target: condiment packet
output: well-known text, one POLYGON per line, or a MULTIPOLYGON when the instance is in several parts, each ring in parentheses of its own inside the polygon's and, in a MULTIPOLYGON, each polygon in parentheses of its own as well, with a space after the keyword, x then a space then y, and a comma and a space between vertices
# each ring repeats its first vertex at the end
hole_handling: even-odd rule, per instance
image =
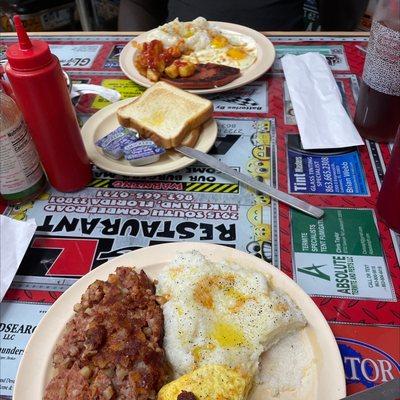
POLYGON ((156 145, 152 140, 139 140, 136 132, 124 127, 119 127, 96 142, 96 145, 100 147, 105 155, 113 159, 118 160, 125 156, 126 160, 135 166, 146 165, 157 161, 164 152, 165 154, 165 149, 156 145))
POLYGON ((314 51, 300 55, 285 55, 281 60, 296 119, 302 143, 303 149, 318 149, 337 148, 355 146, 364 144, 362 139, 342 104, 341 95, 334 77, 324 56, 314 51))
POLYGON ((109 145, 103 148, 103 151, 105 155, 110 157, 116 160, 118 160, 122 158, 124 154, 124 148, 128 145, 137 141, 138 140, 135 136, 131 135, 127 135, 113 142, 109 145))
POLYGON ((130 162, 131 165, 137 166, 146 165, 158 161, 161 155, 165 153, 165 149, 156 145, 150 140, 140 140, 138 141, 127 145, 124 149, 124 155, 126 160, 130 162))
POLYGON ((118 128, 114 130, 105 136, 98 140, 95 144, 100 147, 102 148, 108 146, 113 142, 123 137, 127 134, 127 129, 123 127, 118 127, 118 128))
POLYGON ((27 221, 18 221, 2 215, 0 215, 0 299, 1 302, 12 281, 23 258, 36 229, 36 224, 34 220, 30 219, 27 221))
POLYGON ((105 155, 116 160, 122 159, 124 153, 123 150, 125 146, 138 140, 134 131, 124 127, 119 127, 96 142, 96 145, 100 147, 105 155))

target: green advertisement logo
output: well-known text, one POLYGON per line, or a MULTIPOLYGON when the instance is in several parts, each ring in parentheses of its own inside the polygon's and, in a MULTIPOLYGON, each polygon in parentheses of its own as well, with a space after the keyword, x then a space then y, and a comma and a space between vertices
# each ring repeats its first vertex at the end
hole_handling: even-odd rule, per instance
POLYGON ((312 266, 306 267, 298 268, 298 271, 315 277, 329 281, 331 280, 330 276, 322 271, 322 267, 324 267, 328 265, 326 264, 320 265, 316 265, 312 264, 312 266))

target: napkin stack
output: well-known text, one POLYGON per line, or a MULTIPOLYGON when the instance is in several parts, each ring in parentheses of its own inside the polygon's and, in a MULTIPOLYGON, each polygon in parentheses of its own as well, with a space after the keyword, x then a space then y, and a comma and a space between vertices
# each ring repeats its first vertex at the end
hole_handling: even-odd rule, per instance
POLYGON ((341 94, 325 57, 318 53, 311 52, 300 55, 285 55, 281 60, 296 119, 302 143, 303 149, 322 149, 348 147, 362 145, 363 141, 342 104, 341 94))
POLYGON ((4 296, 10 285, 13 279, 36 229, 36 222, 32 219, 28 220, 27 222, 14 220, 0 214, 0 301, 2 301, 4 296))

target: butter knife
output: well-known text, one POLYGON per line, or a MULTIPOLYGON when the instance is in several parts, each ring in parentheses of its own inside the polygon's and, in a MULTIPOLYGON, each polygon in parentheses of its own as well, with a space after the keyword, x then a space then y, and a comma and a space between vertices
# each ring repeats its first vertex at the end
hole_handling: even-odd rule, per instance
POLYGON ((256 190, 284 203, 296 209, 316 218, 320 218, 324 215, 324 211, 306 202, 270 186, 258 181, 252 177, 239 172, 233 169, 224 163, 205 153, 195 149, 185 146, 180 146, 175 148, 176 151, 186 156, 197 160, 249 186, 256 190))
POLYGON ((398 400, 400 397, 400 378, 397 378, 390 381, 372 388, 346 397, 341 400, 398 400))

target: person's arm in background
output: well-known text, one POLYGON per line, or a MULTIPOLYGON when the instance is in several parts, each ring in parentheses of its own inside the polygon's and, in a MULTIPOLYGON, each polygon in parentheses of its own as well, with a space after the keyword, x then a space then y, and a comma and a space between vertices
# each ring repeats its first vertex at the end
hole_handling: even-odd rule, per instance
POLYGON ((321 27, 322 31, 350 31, 355 29, 358 25, 368 5, 369 0, 317 0, 319 11, 321 27))
POLYGON ((118 31, 146 31, 154 28, 165 22, 167 15, 167 10, 168 0, 121 0, 119 9, 118 24, 118 31))

